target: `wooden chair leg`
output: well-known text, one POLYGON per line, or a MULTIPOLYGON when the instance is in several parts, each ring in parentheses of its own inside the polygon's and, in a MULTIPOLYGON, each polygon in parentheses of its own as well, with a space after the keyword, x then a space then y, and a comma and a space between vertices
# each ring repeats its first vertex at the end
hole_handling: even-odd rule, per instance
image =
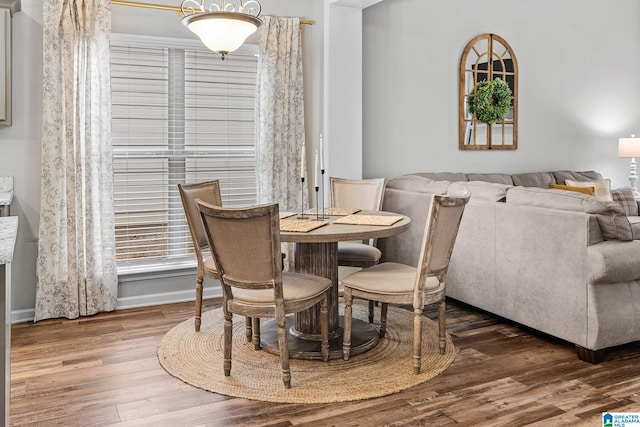
POLYGON ((252 319, 253 323, 253 335, 252 340, 254 347, 255 350, 260 350, 261 348, 261 341, 260 334, 261 336, 260 327, 260 318, 254 318, 252 319))
POLYGON ((421 360, 422 338, 422 308, 414 308, 414 332, 413 347, 414 345, 413 357, 414 373, 419 375, 421 367, 421 360))
POLYGON ((232 322, 232 313, 225 313, 224 330, 224 340, 223 344, 224 360, 224 376, 230 376, 231 368, 232 344, 233 323, 232 322))
POLYGON ((291 374, 290 369, 289 354, 287 342, 287 333, 285 323, 285 318, 284 314, 280 315, 277 315, 276 319, 277 323, 278 331, 278 339, 282 373, 283 375, 283 380, 285 388, 291 388, 291 374))
POLYGON ((201 317, 202 307, 203 285, 203 276, 198 276, 196 284, 196 290, 195 313, 195 331, 199 333, 201 326, 201 317))
POLYGON ((381 316, 380 331, 379 336, 380 334, 380 338, 384 338, 386 331, 387 318, 388 304, 386 303, 381 303, 381 316))
POLYGON ((371 300, 369 300, 368 303, 368 308, 369 312, 368 315, 368 319, 369 323, 373 323, 374 321, 374 313, 375 301, 371 300))
POLYGON ((350 356, 351 341, 352 319, 352 306, 353 298, 351 289, 345 286, 344 291, 344 299, 345 303, 344 316, 344 321, 343 328, 344 326, 343 337, 343 358, 346 362, 350 356))
POLYGON ((321 348, 322 360, 328 363, 330 354, 329 343, 329 336, 328 313, 328 297, 325 295, 321 302, 320 311, 321 319, 321 338, 322 336, 321 348))
POLYGON ((446 350, 446 304, 444 298, 439 304, 439 312, 438 316, 439 330, 439 350, 440 354, 444 354, 446 350))
POLYGON ((252 318, 250 317, 245 317, 245 328, 246 338, 247 342, 252 342, 253 333, 252 326, 252 318))

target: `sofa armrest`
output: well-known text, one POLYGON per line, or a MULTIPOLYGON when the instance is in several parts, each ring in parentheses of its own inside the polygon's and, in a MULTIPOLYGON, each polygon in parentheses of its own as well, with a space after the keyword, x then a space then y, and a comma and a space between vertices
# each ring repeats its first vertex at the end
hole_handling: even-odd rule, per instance
POLYGON ((453 253, 447 279, 447 295, 490 312, 583 346, 587 344, 587 255, 590 215, 582 212, 565 211, 536 207, 493 203, 495 210, 475 211, 465 211, 465 218, 468 213, 483 214, 468 222, 469 227, 461 226, 453 253), (486 235, 484 228, 492 229, 486 235))

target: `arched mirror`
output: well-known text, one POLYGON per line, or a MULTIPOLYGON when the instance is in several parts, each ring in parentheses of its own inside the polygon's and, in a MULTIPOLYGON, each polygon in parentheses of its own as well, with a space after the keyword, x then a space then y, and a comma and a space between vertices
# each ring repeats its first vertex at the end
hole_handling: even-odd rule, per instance
POLYGON ((476 37, 468 43, 463 52, 460 63, 459 79, 459 149, 464 150, 517 149, 518 66, 516 58, 511 48, 503 38, 494 34, 485 33, 476 37))

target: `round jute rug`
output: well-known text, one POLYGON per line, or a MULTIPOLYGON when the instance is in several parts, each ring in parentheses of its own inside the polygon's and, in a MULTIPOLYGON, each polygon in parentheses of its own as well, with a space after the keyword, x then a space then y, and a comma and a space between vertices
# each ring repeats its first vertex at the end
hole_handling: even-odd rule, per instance
MULTIPOLYGON (((442 356, 438 351, 437 324, 424 317, 423 326, 422 374, 414 375, 412 361, 413 320, 411 312, 390 306, 388 311, 387 334, 376 347, 365 353, 351 357, 349 361, 333 360, 327 362, 290 359, 292 387, 285 390, 282 379, 279 356, 263 351, 256 351, 251 344, 246 342, 243 316, 234 316, 231 376, 225 377, 223 371, 223 319, 222 308, 203 313, 201 331, 195 333, 193 318, 183 322, 171 329, 162 339, 158 348, 158 359, 163 368, 171 375, 198 388, 225 395, 263 401, 283 403, 326 403, 359 400, 389 395, 430 380, 447 369, 456 357, 456 350, 448 335, 446 352, 442 356)), ((366 319, 366 306, 354 304, 354 318, 366 319)))

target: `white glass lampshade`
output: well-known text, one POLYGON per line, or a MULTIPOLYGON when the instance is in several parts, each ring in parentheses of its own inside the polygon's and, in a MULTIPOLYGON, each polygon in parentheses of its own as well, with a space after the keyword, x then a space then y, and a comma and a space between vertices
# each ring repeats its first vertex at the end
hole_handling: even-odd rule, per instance
POLYGON ((618 157, 627 158, 640 158, 640 138, 629 137, 631 138, 619 138, 618 157))
POLYGON ((259 18, 244 13, 230 12, 206 12, 187 16, 182 19, 183 24, 191 31, 197 35, 208 49, 219 53, 224 57, 227 53, 232 52, 242 46, 246 39, 252 34, 261 26, 262 22, 259 18))

